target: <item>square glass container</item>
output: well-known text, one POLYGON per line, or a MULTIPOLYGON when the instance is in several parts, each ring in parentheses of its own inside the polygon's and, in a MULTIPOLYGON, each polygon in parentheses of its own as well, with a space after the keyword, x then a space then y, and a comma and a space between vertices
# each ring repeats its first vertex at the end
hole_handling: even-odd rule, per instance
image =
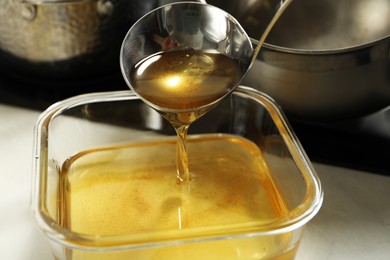
POLYGON ((188 143, 189 169, 200 171, 215 168, 208 176, 213 176, 227 165, 238 166, 240 170, 224 173, 214 180, 219 186, 208 186, 212 181, 202 184, 204 194, 199 200, 195 192, 201 188, 194 184, 203 178, 200 173, 190 180, 191 186, 176 183, 175 162, 176 135, 171 124, 146 105, 132 91, 122 91, 84 94, 54 104, 42 113, 35 126, 32 208, 36 222, 49 239, 55 259, 270 259, 294 259, 305 224, 312 219, 322 206, 323 194, 319 180, 311 163, 289 125, 281 109, 269 96, 247 87, 239 86, 235 91, 212 110, 192 124, 189 129, 188 143), (136 180, 132 178, 141 171, 157 172, 166 167, 171 169, 172 186, 149 189, 155 193, 149 196, 144 193, 149 180, 143 184, 133 185, 136 180), (193 205, 201 205, 200 209, 185 210, 183 199, 169 193, 178 186, 189 198, 193 205), (88 157, 91 151, 104 153, 80 164, 71 164, 81 158, 88 157), (202 224, 202 217, 214 207, 213 220, 202 224), (134 202, 147 197, 156 204, 141 205, 134 202), (90 193, 92 188, 101 187, 103 182, 115 185, 90 193), (212 145, 221 138, 229 141, 227 146, 212 145), (165 219, 173 219, 177 226, 164 226, 165 219), (161 208, 174 214, 162 217, 161 208), (250 176, 249 168, 253 167, 258 175, 250 176), (118 180, 125 180, 125 186, 116 186, 118 180), (240 211, 247 211, 248 216, 241 218, 240 211), (189 223, 198 223, 190 226, 183 220, 189 216, 189 223), (216 200, 221 192, 224 201, 216 200), (245 210, 238 210, 233 204, 245 210), (139 225, 145 228, 135 228, 139 225))

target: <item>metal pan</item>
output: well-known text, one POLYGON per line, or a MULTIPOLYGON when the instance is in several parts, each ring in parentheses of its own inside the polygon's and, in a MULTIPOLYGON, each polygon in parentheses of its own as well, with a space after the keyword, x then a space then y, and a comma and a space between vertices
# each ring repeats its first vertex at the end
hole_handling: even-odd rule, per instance
POLYGON ((69 79, 90 78, 119 71, 119 52, 122 41, 129 27, 143 15, 160 5, 176 1, 164 0, 0 0, 0 69, 22 76, 44 79, 69 79))
MULTIPOLYGON (((260 90, 272 96, 282 107, 289 116, 307 121, 322 121, 337 120, 358 117, 368 114, 390 105, 390 1, 386 0, 315 0, 295 0, 289 6, 271 31, 265 41, 255 63, 242 83, 260 90)), ((240 21, 244 28, 252 38, 255 46, 259 37, 257 32, 262 23, 262 18, 268 14, 263 12, 272 0, 260 0, 254 1, 246 0, 236 1, 208 0, 208 2, 228 11, 240 21)))

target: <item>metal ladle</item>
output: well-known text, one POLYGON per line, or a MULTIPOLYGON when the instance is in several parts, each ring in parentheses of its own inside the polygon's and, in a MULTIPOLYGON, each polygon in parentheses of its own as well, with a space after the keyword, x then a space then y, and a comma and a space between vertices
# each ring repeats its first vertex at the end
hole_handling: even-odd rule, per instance
MULTIPOLYGON (((208 4, 196 2, 184 2, 174 3, 162 6, 150 12, 137 21, 129 30, 123 41, 120 53, 120 65, 123 76, 128 86, 147 104, 156 110, 174 126, 178 136, 178 153, 177 157, 178 181, 185 182, 189 180, 187 156, 185 142, 188 129, 191 123, 206 113, 236 88, 256 58, 262 43, 273 25, 291 0, 275 1, 275 6, 269 7, 275 9, 275 14, 270 18, 265 27, 256 50, 253 50, 251 40, 236 19, 223 10, 208 4), (197 85, 195 91, 193 85, 187 84, 173 90, 167 83, 166 74, 171 74, 170 65, 165 68, 164 75, 158 79, 154 79, 155 84, 148 85, 147 89, 138 87, 138 81, 134 81, 134 73, 141 75, 145 70, 135 69, 140 62, 144 62, 147 58, 155 57, 147 61, 148 66, 161 58, 161 53, 182 50, 190 50, 221 54, 237 62, 239 72, 235 78, 228 74, 222 77, 223 82, 228 78, 226 85, 202 83, 197 85), (166 84, 162 87, 157 87, 157 84, 166 84), (192 106, 192 100, 197 100, 192 106)), ((195 70, 202 70, 209 66, 208 62, 202 60, 195 70)), ((176 81, 181 80, 182 75, 176 76, 176 81)), ((189 71, 189 67, 183 67, 183 71, 189 71)), ((204 76, 190 76, 194 78, 202 78, 204 76)), ((209 72, 205 72, 206 81, 209 72)), ((219 69, 218 67, 209 70, 219 69)))

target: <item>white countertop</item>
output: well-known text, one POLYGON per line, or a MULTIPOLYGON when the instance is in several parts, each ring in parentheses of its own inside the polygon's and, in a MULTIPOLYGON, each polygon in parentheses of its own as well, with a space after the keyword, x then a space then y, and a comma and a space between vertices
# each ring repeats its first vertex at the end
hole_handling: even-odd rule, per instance
MULTIPOLYGON (((323 185, 325 194, 323 206, 318 214, 312 221, 308 222, 296 260, 325 260, 329 259, 356 260, 390 260, 390 177, 373 174, 315 163, 315 167, 323 185)), ((0 259, 11 260, 53 260, 47 240, 34 224, 30 211, 30 197, 32 165, 33 127, 40 112, 0 104, 0 248, 0 259)), ((371 151, 362 151, 363 154, 371 151)))

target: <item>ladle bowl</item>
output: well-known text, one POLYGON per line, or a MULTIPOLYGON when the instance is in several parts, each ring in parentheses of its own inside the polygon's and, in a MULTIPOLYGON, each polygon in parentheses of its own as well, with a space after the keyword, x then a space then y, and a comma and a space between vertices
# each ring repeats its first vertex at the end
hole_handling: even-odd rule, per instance
MULTIPOLYGON (((190 103, 195 94, 199 94, 191 84, 182 85, 176 92, 166 90, 169 86, 153 89, 152 95, 159 95, 158 91, 164 91, 159 98, 167 100, 158 104, 139 91, 135 86, 131 78, 131 74, 137 64, 147 58, 157 54, 183 50, 199 51, 207 53, 221 54, 237 62, 239 69, 239 77, 232 81, 231 85, 221 92, 218 99, 209 101, 215 103, 233 90, 248 70, 253 52, 251 41, 236 19, 221 9, 207 4, 196 2, 182 2, 162 6, 146 14, 131 27, 124 39, 120 53, 120 65, 123 76, 129 87, 144 101, 158 111, 166 111, 172 108, 169 104, 174 103, 190 103)), ((179 72, 173 69, 177 64, 167 65, 164 69, 164 73, 170 73, 174 71, 178 78, 182 77, 189 70, 199 70, 210 65, 206 58, 195 69, 190 62, 179 72)), ((213 84, 206 86, 202 82, 199 87, 204 88, 205 92, 212 92, 213 84)), ((216 62, 210 70, 218 69, 216 62)), ((198 108, 188 106, 189 111, 198 108)), ((157 59, 149 61, 148 66, 157 59)), ((144 73, 138 70, 137 74, 144 73)), ((176 63, 175 59, 172 63, 176 63)))
MULTIPOLYGON (((219 100, 214 100, 210 103, 215 103, 234 90, 244 76, 255 59, 261 45, 271 28, 290 2, 292 0, 282 1, 274 1, 267 8, 273 9, 264 18, 262 22, 262 26, 259 30, 259 44, 254 52, 251 40, 236 19, 225 11, 214 6, 201 2, 185 2, 169 4, 158 8, 148 13, 136 22, 129 30, 123 41, 120 53, 120 65, 123 76, 129 87, 143 100, 149 105, 159 111, 168 109, 165 107, 161 107, 143 96, 134 86, 130 76, 131 72, 136 64, 148 57, 154 54, 168 51, 192 49, 192 50, 218 53, 238 62, 240 73, 240 77, 236 80, 232 82, 231 86, 226 88, 226 92, 221 94, 219 100)), ((182 97, 179 95, 173 97, 175 103, 182 97)), ((202 87, 213 88, 212 84, 202 87)), ((190 100, 192 97, 190 94, 185 97, 190 100)))

